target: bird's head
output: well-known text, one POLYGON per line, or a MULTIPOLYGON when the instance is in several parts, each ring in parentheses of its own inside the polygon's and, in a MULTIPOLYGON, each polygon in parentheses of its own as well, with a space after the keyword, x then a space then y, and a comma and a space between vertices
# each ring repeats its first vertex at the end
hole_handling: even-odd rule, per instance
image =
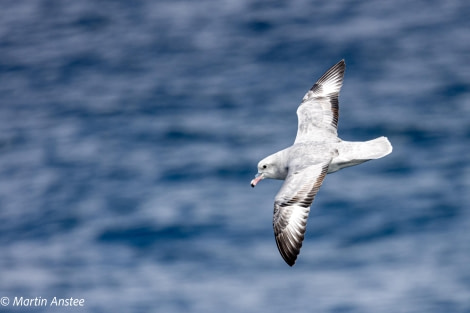
POLYGON ((251 182, 251 187, 255 187, 257 183, 263 179, 267 178, 274 179, 285 179, 285 173, 281 173, 278 164, 278 155, 274 154, 265 158, 259 162, 257 168, 258 168, 258 172, 255 177, 251 182))

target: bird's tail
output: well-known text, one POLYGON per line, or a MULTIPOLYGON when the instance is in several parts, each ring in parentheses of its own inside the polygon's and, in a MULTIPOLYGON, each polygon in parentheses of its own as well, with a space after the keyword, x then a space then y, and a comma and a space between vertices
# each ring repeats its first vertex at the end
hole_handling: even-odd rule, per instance
POLYGON ((387 137, 382 136, 362 143, 356 143, 357 147, 360 152, 359 154, 361 159, 368 160, 381 158, 391 153, 393 148, 387 137))
POLYGON ((328 173, 334 172, 346 167, 357 165, 370 160, 381 158, 391 153, 393 149, 391 144, 387 138, 382 136, 378 138, 364 142, 354 142, 342 141, 338 149, 338 156, 333 159, 329 166, 328 173))

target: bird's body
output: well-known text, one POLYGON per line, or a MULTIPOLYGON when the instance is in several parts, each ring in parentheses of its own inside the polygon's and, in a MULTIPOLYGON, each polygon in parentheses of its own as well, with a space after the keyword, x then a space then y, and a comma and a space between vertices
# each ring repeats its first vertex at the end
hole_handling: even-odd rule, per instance
POLYGON ((295 262, 303 241, 310 207, 327 173, 331 173, 347 167, 359 164, 369 160, 383 157, 392 152, 392 146, 386 137, 381 137, 365 142, 342 141, 337 135, 337 129, 339 106, 338 98, 344 75, 345 64, 343 59, 327 71, 313 86, 306 94, 297 110, 299 124, 296 138, 294 144, 261 160, 258 165, 258 173, 251 183, 253 187, 262 179, 266 178, 286 180, 274 200, 274 210, 273 225, 277 246, 282 256, 287 263, 292 266, 295 262))

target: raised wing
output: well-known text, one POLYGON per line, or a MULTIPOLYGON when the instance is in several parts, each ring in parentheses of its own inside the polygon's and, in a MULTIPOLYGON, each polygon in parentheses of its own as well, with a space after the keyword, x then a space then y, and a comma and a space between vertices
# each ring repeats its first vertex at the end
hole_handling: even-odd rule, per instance
POLYGON ((310 211, 310 207, 327 173, 330 161, 310 166, 301 170, 290 172, 275 199, 274 208, 273 225, 276 242, 280 253, 283 258, 290 266, 294 265, 298 254, 299 254, 306 229, 308 215, 310 211))
POLYGON ((339 111, 339 102, 338 100, 339 92, 343 82, 345 67, 345 62, 343 59, 327 71, 312 87, 306 94, 297 110, 298 120, 298 130, 295 143, 311 140, 317 138, 323 138, 331 136, 337 137, 337 127, 339 111))

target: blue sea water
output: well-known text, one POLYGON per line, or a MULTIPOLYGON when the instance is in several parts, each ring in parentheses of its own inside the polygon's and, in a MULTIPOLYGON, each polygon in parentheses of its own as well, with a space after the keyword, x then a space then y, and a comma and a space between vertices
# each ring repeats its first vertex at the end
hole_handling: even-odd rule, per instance
POLYGON ((14 1, 3 1, 0 18, 0 296, 11 300, 0 312, 321 312, 470 312, 470 36, 470 4, 466 1, 228 1, 90 1, 14 1), (328 175, 311 210, 306 236, 297 264, 291 268, 284 263, 277 250, 272 231, 273 199, 282 182, 265 180, 252 190, 249 185, 260 159, 293 143, 296 132, 296 109, 306 91, 324 71, 344 57, 348 66, 340 98, 339 135, 346 140, 366 140, 385 135, 395 148, 390 156, 328 175), (14 297, 50 299, 54 297, 84 299, 84 307, 13 306, 14 297))

